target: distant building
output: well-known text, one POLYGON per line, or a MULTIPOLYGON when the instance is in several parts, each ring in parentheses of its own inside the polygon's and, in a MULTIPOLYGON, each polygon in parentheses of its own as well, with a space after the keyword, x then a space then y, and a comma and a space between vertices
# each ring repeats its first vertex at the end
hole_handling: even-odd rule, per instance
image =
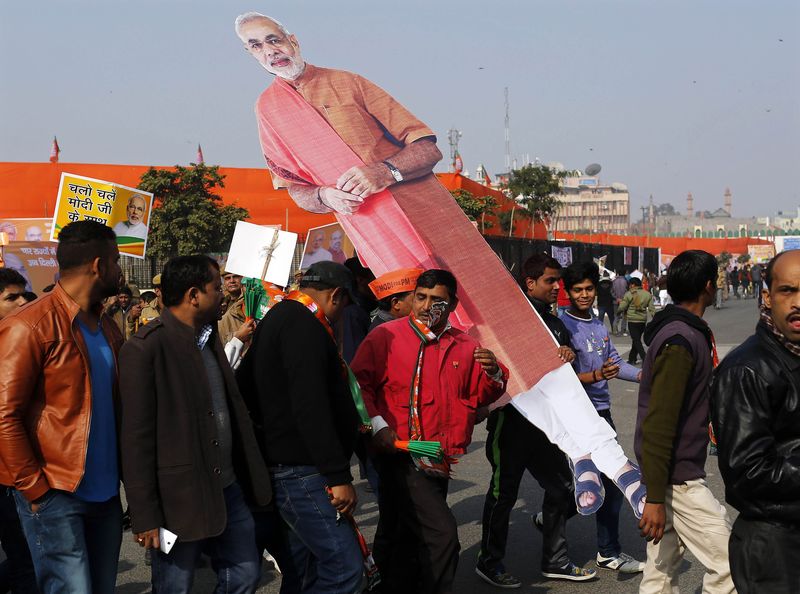
POLYGON ((644 226, 650 233, 660 236, 691 237, 762 237, 787 234, 800 227, 800 207, 796 214, 786 215, 779 213, 774 217, 732 217, 732 193, 727 187, 724 194, 724 206, 712 211, 693 211, 694 202, 691 192, 687 197, 687 214, 659 215, 654 213, 653 207, 644 226))
POLYGON ((759 223, 763 224, 768 227, 781 229, 786 232, 792 232, 800 229, 800 207, 797 207, 796 212, 788 212, 778 211, 774 216, 760 217, 757 219, 759 223))
POLYGON ((627 186, 621 183, 602 184, 597 176, 566 176, 563 185, 563 193, 558 197, 562 204, 551 223, 552 230, 562 232, 599 232, 617 234, 625 234, 629 232, 630 216, 630 199, 627 186))

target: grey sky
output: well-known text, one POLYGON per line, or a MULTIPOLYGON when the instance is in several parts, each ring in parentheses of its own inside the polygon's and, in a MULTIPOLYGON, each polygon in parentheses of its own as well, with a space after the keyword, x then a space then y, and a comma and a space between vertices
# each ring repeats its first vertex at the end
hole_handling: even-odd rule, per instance
POLYGON ((792 174, 800 159, 800 3, 793 0, 747 1, 581 1, 455 2, 407 0, 400 3, 343 0, 272 3, 252 1, 44 1, 5 2, 0 29, 0 161, 46 161, 53 134, 59 137, 62 161, 168 165, 193 161, 200 141, 207 163, 245 167, 262 167, 252 104, 271 78, 244 51, 231 26, 236 15, 250 9, 272 14, 298 36, 305 58, 312 63, 355 71, 383 86, 437 132, 441 151, 447 155, 446 131, 453 125, 464 133, 459 149, 470 172, 482 161, 493 174, 504 168, 503 87, 510 87, 512 153, 521 161, 525 154, 579 169, 592 161, 603 164, 602 180, 627 183, 635 209, 653 193, 656 203, 670 202, 683 211, 687 192, 693 192, 696 210, 720 207, 725 186, 731 187, 735 215, 768 214, 800 204, 800 187, 792 174))

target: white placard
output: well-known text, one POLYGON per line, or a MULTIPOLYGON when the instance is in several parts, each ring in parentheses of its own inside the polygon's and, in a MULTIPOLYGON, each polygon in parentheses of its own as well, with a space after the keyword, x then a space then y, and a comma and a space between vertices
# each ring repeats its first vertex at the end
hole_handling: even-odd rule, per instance
POLYGON ((237 221, 225 269, 229 272, 251 278, 259 278, 285 288, 288 283, 295 248, 298 238, 297 234, 278 230, 273 227, 260 226, 242 221, 237 221), (265 269, 268 255, 270 256, 268 264, 265 269))

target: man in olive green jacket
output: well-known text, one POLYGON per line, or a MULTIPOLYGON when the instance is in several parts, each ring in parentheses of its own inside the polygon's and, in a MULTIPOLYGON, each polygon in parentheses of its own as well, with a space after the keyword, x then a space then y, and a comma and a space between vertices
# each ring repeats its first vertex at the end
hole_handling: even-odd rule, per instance
POLYGON ((632 340, 632 346, 628 358, 628 363, 636 364, 638 355, 644 362, 645 352, 642 342, 642 336, 649 314, 651 319, 655 312, 652 296, 649 292, 643 290, 641 279, 632 276, 629 282, 629 288, 620 303, 617 314, 626 314, 629 332, 632 340))

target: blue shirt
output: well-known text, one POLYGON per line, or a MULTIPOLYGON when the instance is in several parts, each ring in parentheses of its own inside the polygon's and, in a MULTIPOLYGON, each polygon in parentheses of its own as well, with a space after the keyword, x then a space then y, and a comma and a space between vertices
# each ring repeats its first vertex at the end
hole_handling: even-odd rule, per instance
MULTIPOLYGON (((620 367, 618 378, 636 383, 640 370, 623 361, 610 339, 605 325, 593 315, 588 319, 580 318, 566 312, 559 317, 566 326, 571 338, 571 348, 575 351, 576 357, 572 364, 575 371, 578 374, 601 369, 605 361, 610 358, 612 362, 620 367)), ((597 411, 610 409, 610 395, 607 379, 591 384, 582 384, 597 411)))
POLYGON ((93 331, 79 321, 77 321, 89 354, 91 396, 92 400, 89 436, 83 478, 74 494, 77 498, 91 502, 103 502, 117 495, 119 491, 119 479, 116 425, 113 398, 113 389, 116 373, 113 353, 100 327, 93 331))

